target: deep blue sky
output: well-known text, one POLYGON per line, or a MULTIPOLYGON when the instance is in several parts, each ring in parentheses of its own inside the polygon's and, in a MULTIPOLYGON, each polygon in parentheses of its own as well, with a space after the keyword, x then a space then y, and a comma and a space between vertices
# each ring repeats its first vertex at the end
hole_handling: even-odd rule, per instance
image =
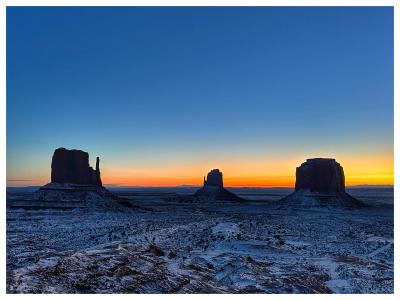
MULTIPOLYGON (((90 152, 92 164, 96 155, 100 155, 106 170, 149 169, 160 178, 166 174, 180 176, 184 184, 186 166, 194 161, 206 169, 225 159, 227 165, 254 159, 276 160, 295 157, 300 162, 308 156, 335 155, 345 157, 361 153, 369 157, 392 154, 393 140, 393 9, 383 7, 359 8, 204 8, 42 8, 19 8, 7 7, 7 179, 48 180, 51 154, 59 146, 82 149, 90 152)), ((275 170, 265 170, 265 174, 274 174, 275 170)))

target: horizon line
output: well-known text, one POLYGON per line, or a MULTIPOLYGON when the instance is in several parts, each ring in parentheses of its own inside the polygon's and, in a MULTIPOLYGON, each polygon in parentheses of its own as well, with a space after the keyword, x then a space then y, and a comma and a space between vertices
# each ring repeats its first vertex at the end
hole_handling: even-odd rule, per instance
MULTIPOLYGON (((204 185, 191 185, 187 184, 177 185, 125 185, 107 184, 103 184, 104 187, 111 188, 180 188, 200 188, 204 185)), ((294 189, 296 186, 262 186, 242 185, 233 185, 229 186, 223 186, 226 188, 289 188, 294 189)), ((394 184, 359 184, 355 185, 346 185, 345 188, 360 187, 394 187, 394 184)), ((6 188, 22 188, 37 187, 41 187, 44 185, 38 185, 16 186, 7 186, 6 184, 6 188)))

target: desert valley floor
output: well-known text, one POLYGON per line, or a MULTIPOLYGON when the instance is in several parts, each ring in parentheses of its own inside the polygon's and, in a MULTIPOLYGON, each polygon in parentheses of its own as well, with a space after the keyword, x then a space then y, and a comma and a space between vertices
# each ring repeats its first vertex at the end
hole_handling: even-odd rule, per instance
POLYGON ((242 203, 195 203, 188 201, 195 188, 138 188, 113 190, 115 194, 126 199, 124 209, 97 209, 56 207, 49 209, 34 207, 27 209, 15 204, 29 201, 32 192, 16 189, 7 191, 7 293, 393 293, 393 189, 376 189, 372 188, 348 189, 350 194, 370 205, 366 208, 350 209, 305 208, 291 208, 279 206, 276 201, 292 192, 288 189, 237 188, 229 190, 249 201, 242 203))

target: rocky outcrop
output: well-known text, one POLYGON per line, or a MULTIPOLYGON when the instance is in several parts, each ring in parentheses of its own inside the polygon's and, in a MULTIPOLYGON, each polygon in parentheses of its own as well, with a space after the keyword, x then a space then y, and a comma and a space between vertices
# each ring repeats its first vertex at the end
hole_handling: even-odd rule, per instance
POLYGON ((124 204, 119 203, 123 201, 103 187, 100 175, 99 158, 97 157, 95 170, 89 166, 89 157, 88 153, 80 150, 68 150, 64 148, 59 148, 54 151, 52 159, 51 170, 51 182, 43 186, 33 194, 33 199, 27 202, 18 204, 20 208, 33 209, 95 209, 118 210, 124 209, 124 204))
POLYGON ((223 176, 219 169, 214 169, 210 171, 207 176, 207 181, 204 177, 204 186, 214 186, 218 187, 223 188, 223 176))
POLYGON ((365 206, 362 202, 356 199, 345 192, 345 178, 343 169, 339 163, 337 163, 335 159, 327 158, 314 158, 312 159, 308 159, 298 167, 296 169, 296 177, 295 192, 284 198, 279 202, 282 204, 304 207, 304 206, 345 207, 360 207, 365 206))
POLYGON ((296 182, 295 189, 296 191, 305 189, 313 192, 330 193, 338 193, 345 192, 345 181, 343 169, 340 164, 335 161, 335 159, 317 158, 309 159, 296 168, 296 182))
POLYGON ((88 153, 81 150, 68 150, 64 148, 59 148, 54 151, 52 159, 51 170, 51 182, 56 183, 68 183, 84 185, 89 185, 102 186, 99 165, 99 156, 96 160, 96 170, 89 166, 89 157, 88 153))
POLYGON ((194 195, 197 200, 201 202, 207 202, 230 201, 243 201, 245 200, 237 196, 223 187, 223 176, 222 172, 218 169, 213 169, 208 173, 207 178, 208 179, 204 178, 204 186, 198 190, 196 192, 194 195))

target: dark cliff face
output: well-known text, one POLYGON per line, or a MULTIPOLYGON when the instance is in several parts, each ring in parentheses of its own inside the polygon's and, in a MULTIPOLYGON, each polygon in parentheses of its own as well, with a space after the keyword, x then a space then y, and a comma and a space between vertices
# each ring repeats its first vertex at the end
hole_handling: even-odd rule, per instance
POLYGON ((313 192, 330 193, 340 193, 345 192, 345 179, 343 169, 334 159, 318 158, 309 159, 296 169, 296 182, 295 189, 296 191, 303 190, 309 190, 313 192))
POLYGON ((334 159, 320 158, 312 158, 314 159, 309 159, 296 168, 296 179, 295 192, 285 197, 279 201, 279 205, 306 208, 304 207, 347 208, 358 208, 367 206, 363 202, 353 197, 345 192, 345 180, 343 168, 334 159))
POLYGON ((89 157, 88 153, 80 150, 68 150, 64 148, 59 148, 55 150, 52 158, 51 171, 51 181, 58 183, 65 183, 80 184, 102 186, 100 175, 99 162, 99 158, 97 158, 96 165, 96 170, 89 166, 89 157))
POLYGON ((210 186, 223 187, 223 176, 219 169, 214 169, 210 171, 207 176, 207 180, 204 181, 204 186, 210 186))

